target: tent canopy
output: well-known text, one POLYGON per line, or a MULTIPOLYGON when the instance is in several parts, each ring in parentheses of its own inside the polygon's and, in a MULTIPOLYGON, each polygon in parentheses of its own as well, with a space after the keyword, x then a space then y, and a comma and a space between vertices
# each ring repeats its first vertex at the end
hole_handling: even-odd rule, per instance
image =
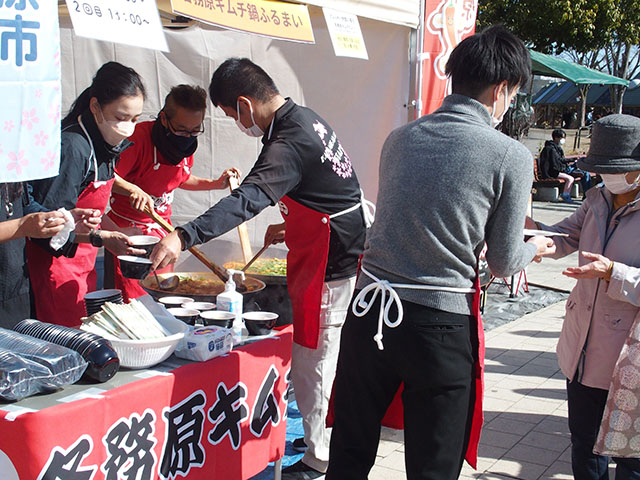
MULTIPOLYGON (((415 28, 418 26, 420 13, 420 0, 397 0, 390 2, 387 0, 288 0, 296 3, 300 3, 322 7, 327 7, 333 9, 384 22, 415 28)), ((171 0, 157 0, 157 4, 161 14, 172 15, 171 0)))
POLYGON ((574 63, 555 57, 530 50, 532 65, 532 72, 535 74, 562 78, 576 84, 611 84, 629 86, 629 81, 574 63))

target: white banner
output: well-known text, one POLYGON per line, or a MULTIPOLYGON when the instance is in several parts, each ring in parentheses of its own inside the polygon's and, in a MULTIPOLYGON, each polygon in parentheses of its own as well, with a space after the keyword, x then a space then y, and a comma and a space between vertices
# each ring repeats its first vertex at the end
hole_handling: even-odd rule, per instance
POLYGON ((121 43, 134 46, 168 52, 168 47, 164 34, 155 0, 66 0, 67 7, 72 21, 75 33, 79 36, 117 43, 121 43))
POLYGON ((0 111, 0 183, 16 182, 50 177, 58 174, 60 150, 60 107, 61 103, 60 82, 60 47, 57 2, 50 0, 0 0, 0 97, 2 104, 0 111))

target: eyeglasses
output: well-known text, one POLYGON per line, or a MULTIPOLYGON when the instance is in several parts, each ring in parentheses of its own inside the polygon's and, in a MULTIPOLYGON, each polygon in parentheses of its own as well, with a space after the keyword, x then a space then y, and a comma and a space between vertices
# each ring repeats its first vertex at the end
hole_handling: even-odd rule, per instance
POLYGON ((204 123, 201 124, 198 129, 192 130, 191 131, 185 130, 176 130, 173 126, 168 116, 166 116, 167 123, 170 129, 175 135, 185 137, 196 137, 204 133, 204 123))

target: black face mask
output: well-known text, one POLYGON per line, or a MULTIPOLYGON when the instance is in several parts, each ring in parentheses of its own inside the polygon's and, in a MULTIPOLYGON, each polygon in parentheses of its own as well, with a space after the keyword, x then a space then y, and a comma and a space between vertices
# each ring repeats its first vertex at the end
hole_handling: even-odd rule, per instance
POLYGON ((191 136, 188 137, 176 135, 168 129, 165 128, 165 130, 168 140, 174 147, 183 152, 189 151, 193 146, 195 144, 197 144, 197 137, 191 136))
POLYGON ((197 148, 197 137, 184 137, 176 135, 162 125, 159 117, 154 123, 151 133, 151 140, 165 160, 174 165, 178 165, 184 158, 193 154, 197 148))

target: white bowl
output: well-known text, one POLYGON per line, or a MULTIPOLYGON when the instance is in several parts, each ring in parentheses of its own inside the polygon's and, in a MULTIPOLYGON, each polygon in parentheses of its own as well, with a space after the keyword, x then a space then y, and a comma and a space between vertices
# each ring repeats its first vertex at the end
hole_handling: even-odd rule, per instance
POLYGON ((160 339, 144 340, 133 340, 109 338, 110 341, 120 360, 120 366, 135 369, 148 368, 164 361, 172 354, 190 327, 185 323, 168 315, 155 318, 171 333, 171 335, 160 339))
POLYGON ((195 302, 192 298, 187 297, 175 296, 166 296, 159 299, 158 301, 168 307, 174 306, 178 307, 185 303, 190 302, 195 302))
POLYGON ((214 303, 210 302, 186 302, 181 305, 184 308, 197 310, 201 312, 216 309, 216 305, 214 303))

